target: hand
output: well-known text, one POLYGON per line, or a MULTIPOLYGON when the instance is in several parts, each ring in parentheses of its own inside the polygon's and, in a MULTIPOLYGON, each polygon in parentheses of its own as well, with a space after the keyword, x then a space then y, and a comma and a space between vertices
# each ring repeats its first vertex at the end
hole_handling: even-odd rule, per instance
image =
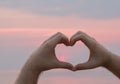
POLYGON ((53 36, 43 43, 31 56, 26 63, 22 69, 20 74, 18 78, 15 83, 16 84, 37 84, 38 78, 39 78, 39 74, 43 71, 56 68, 63 68, 71 70, 82 70, 95 68, 100 66, 104 66, 105 67, 113 73, 120 78, 120 66, 119 68, 120 62, 120 57, 115 55, 114 54, 110 52, 97 42, 96 40, 84 33, 79 31, 75 35, 74 34, 70 40, 70 43, 67 37, 60 33, 58 33, 53 36), (55 49, 56 45, 62 43, 66 45, 67 46, 71 45, 71 46, 75 44, 75 43, 80 40, 89 48, 90 52, 90 57, 88 61, 88 62, 81 64, 76 65, 73 69, 73 66, 71 64, 64 62, 59 61, 56 57, 55 53, 55 49))
POLYGON ((85 63, 79 64, 75 66, 75 69, 78 70, 82 70, 95 68, 101 66, 107 65, 108 61, 109 63, 111 53, 101 45, 94 39, 86 34, 80 31, 78 32, 74 35, 71 37, 70 41, 70 45, 73 46, 76 42, 80 40, 89 48, 90 52, 89 60, 85 63))
POLYGON ((27 64, 28 64, 34 68, 36 70, 40 70, 40 71, 42 70, 43 71, 56 68, 63 68, 67 69, 72 70, 72 68, 73 66, 69 63, 59 61, 56 57, 55 52, 55 48, 57 44, 61 44, 62 43, 66 45, 67 46, 69 45, 69 41, 67 37, 61 33, 58 33, 54 35, 44 42, 38 49, 39 50, 37 50, 31 55, 30 59, 29 59, 27 64))

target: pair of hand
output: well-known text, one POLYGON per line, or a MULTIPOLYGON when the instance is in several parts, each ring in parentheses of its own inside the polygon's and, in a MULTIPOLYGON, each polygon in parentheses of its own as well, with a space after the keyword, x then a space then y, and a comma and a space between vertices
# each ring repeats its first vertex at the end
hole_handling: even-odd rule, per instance
POLYGON ((80 31, 78 32, 71 37, 70 42, 67 37, 61 33, 58 33, 54 35, 47 40, 33 53, 32 54, 29 60, 29 64, 31 64, 31 65, 34 69, 42 71, 58 68, 62 68, 71 70, 75 71, 78 70, 82 70, 95 68, 101 66, 106 66, 110 59, 109 54, 111 53, 101 45, 94 39, 86 34, 86 33, 80 31), (73 65, 72 67, 72 64, 64 62, 59 61, 56 56, 55 53, 55 48, 57 44, 65 44, 67 46, 72 46, 78 41, 80 40, 89 48, 90 52, 89 60, 85 63, 79 64, 74 67, 73 65))

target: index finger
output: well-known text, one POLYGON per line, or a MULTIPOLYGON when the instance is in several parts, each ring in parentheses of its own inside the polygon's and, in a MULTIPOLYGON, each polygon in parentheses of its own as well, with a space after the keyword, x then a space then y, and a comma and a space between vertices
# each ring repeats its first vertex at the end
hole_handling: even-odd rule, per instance
POLYGON ((70 40, 70 44, 73 45, 78 41, 81 40, 89 49, 93 49, 93 46, 97 43, 95 39, 86 34, 86 33, 80 31, 78 32, 72 36, 70 40))
POLYGON ((57 44, 62 44, 62 43, 66 45, 67 47, 69 44, 69 39, 63 34, 59 32, 57 33, 48 39, 45 43, 49 44, 51 46, 56 47, 57 44))

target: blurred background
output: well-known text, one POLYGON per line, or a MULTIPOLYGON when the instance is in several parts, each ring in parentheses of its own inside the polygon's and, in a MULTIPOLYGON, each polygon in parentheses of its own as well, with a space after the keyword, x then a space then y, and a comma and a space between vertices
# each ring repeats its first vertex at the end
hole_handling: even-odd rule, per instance
MULTIPOLYGON (((41 44, 43 42, 51 36, 57 32, 61 32, 70 38, 70 37, 78 31, 82 31, 93 37, 100 43, 106 47, 107 49, 116 54, 120 55, 120 9, 120 0, 0 0, 0 84, 14 84, 14 82, 19 74, 20 71, 22 67, 26 61, 30 56, 30 54, 38 48, 41 44)), ((41 76, 38 84, 94 84, 119 84, 119 79, 112 74, 112 73, 105 69, 101 67, 95 69, 82 71, 72 72, 67 70, 61 69, 56 69, 44 72, 41 76)), ((81 42, 79 41, 72 47, 67 47, 62 44, 58 45, 56 48, 56 55, 58 59, 64 61, 72 63, 74 65, 85 62, 88 60, 89 56, 89 51, 87 47, 81 42)))

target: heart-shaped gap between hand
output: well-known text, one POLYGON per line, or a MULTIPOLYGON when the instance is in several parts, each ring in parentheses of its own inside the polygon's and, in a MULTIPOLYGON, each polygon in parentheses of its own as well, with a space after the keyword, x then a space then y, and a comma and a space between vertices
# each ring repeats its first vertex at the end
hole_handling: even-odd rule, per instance
POLYGON ((62 44, 57 45, 56 49, 55 53, 56 51, 56 56, 58 59, 58 60, 70 63, 74 66, 81 63, 85 63, 89 58, 89 51, 87 47, 80 41, 76 42, 77 43, 73 46, 66 46, 62 44))

